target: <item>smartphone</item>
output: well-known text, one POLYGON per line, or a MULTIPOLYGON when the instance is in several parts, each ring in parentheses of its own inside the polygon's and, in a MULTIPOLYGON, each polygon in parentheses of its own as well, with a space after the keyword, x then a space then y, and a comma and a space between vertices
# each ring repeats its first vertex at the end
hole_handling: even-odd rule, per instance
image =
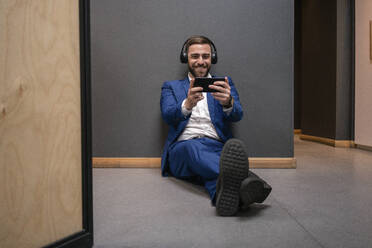
POLYGON ((196 77, 194 82, 194 86, 192 87, 201 87, 203 88, 202 92, 218 92, 217 90, 209 88, 209 85, 214 85, 212 84, 216 81, 225 81, 225 78, 223 77, 216 77, 212 78, 202 77, 196 77))

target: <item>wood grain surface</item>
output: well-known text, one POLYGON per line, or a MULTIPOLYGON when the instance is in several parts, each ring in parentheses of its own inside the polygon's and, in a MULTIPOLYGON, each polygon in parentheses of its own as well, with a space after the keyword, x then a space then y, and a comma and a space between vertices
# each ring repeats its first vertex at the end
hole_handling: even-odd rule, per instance
MULTIPOLYGON (((161 168, 161 158, 154 157, 150 158, 132 157, 131 158, 125 157, 93 157, 93 167, 96 168, 161 168)), ((288 168, 296 168, 296 159, 293 157, 281 158, 269 157, 265 158, 257 157, 248 157, 249 163, 249 168, 274 168, 276 169, 281 168, 285 169, 288 168)))
POLYGON ((0 0, 0 178, 0 247, 40 247, 80 231, 82 226, 81 137, 79 35, 79 23, 78 0, 60 0, 56 1, 44 0, 0 0))

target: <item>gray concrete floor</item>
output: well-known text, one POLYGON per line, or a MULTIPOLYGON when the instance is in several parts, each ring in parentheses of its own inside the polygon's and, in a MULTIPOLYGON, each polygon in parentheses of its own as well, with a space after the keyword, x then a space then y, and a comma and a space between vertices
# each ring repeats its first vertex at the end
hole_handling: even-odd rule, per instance
POLYGON ((254 169, 253 171, 269 182, 273 186, 273 191, 264 204, 253 205, 249 210, 234 217, 221 217, 217 216, 204 189, 172 178, 161 178, 160 169, 94 169, 94 222, 95 248, 110 247, 170 247, 174 248, 183 247, 289 247, 372 247, 372 152, 356 149, 336 148, 321 144, 300 140, 295 137, 295 156, 297 160, 297 169, 254 169))

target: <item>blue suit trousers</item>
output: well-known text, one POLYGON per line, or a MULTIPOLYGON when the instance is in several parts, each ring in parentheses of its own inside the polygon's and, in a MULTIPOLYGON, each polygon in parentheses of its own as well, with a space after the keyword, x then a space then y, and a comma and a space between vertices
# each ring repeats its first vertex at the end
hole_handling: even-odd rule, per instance
POLYGON ((168 161, 169 161, 169 168, 172 175, 177 178, 187 180, 201 184, 206 188, 213 204, 216 192, 216 185, 219 173, 219 162, 220 156, 224 143, 213 139, 203 137, 189 140, 185 140, 176 142, 170 146, 168 161))

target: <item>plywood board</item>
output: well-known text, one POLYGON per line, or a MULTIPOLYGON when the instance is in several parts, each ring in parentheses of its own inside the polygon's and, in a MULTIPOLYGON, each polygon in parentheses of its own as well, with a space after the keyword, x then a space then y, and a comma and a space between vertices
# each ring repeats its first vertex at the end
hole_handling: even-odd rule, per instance
MULTIPOLYGON (((138 157, 134 158, 122 157, 93 157, 93 167, 96 168, 161 168, 161 157, 142 158, 138 157)), ((249 157, 249 167, 252 168, 296 168, 296 159, 292 157, 286 158, 273 158, 271 157, 265 158, 249 157)))
POLYGON ((364 146, 372 146, 372 131, 371 127, 372 119, 372 85, 371 81, 372 77, 372 58, 370 57, 372 48, 371 26, 372 14, 372 0, 359 0, 355 2, 355 126, 355 143, 364 146))
POLYGON ((75 0, 60 0, 56 1, 42 0, 37 1, 19 0, 1 0, 0 5, 0 200, 0 247, 40 247, 82 230, 81 133, 79 37, 79 2, 75 0))

